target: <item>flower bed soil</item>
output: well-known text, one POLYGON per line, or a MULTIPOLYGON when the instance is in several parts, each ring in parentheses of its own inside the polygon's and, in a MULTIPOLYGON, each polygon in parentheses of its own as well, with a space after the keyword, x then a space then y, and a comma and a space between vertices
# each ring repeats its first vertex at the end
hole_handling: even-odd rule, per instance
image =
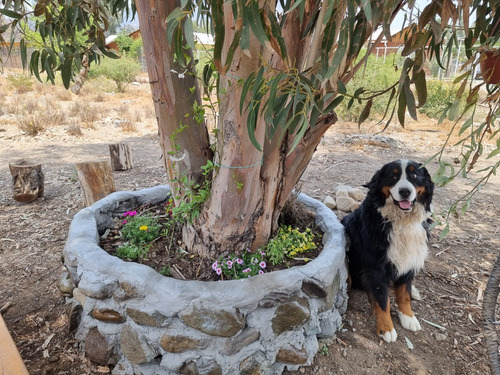
MULTIPOLYGON (((145 257, 133 260, 129 259, 123 260, 144 264, 165 275, 184 280, 215 281, 227 279, 223 274, 217 275, 211 267, 215 259, 206 259, 188 252, 185 245, 182 241, 182 237, 180 225, 176 225, 172 235, 165 236, 161 235, 150 243, 150 249, 145 257)), ((303 231, 307 228, 311 229, 315 235, 314 241, 316 245, 316 249, 301 254, 301 259, 286 258, 284 262, 276 265, 268 262, 264 272, 270 272, 306 264, 303 259, 312 260, 318 256, 322 249, 321 231, 316 227, 313 213, 309 211, 299 204, 294 203, 286 206, 279 220, 280 224, 289 225, 303 231)), ((123 226, 121 218, 116 217, 116 226, 101 234, 100 246, 111 255, 115 255, 117 248, 125 243, 120 231, 123 226)), ((149 213, 155 216, 163 227, 166 222, 172 220, 171 215, 167 213, 165 207, 167 202, 162 202, 154 205, 142 205, 136 209, 139 215, 149 213)))

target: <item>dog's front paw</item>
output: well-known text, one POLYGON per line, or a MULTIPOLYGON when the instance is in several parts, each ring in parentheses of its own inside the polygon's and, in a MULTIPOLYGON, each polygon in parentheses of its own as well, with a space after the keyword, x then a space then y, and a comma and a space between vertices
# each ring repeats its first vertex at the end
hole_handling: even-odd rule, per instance
POLYGON ((395 342, 397 338, 397 334, 395 329, 394 328, 390 331, 387 331, 378 335, 381 337, 388 343, 395 342))
POLYGON ((404 328, 414 332, 417 331, 421 330, 421 326, 417 319, 414 315, 410 317, 398 311, 398 314, 401 324, 404 328))

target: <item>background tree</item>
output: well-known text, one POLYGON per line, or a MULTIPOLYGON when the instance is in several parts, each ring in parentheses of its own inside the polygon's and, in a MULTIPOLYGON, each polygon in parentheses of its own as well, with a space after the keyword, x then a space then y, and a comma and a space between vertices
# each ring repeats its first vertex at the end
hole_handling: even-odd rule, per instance
MULTIPOLYGON (((404 127, 406 111, 413 118, 417 117, 416 108, 425 104, 427 94, 424 64, 431 57, 440 62, 456 41, 455 24, 462 18, 470 60, 475 43, 496 43, 497 1, 431 1, 407 30, 400 79, 376 93, 360 87, 351 94, 344 87, 363 66, 373 47, 384 37, 391 39, 390 25, 397 14, 414 6, 414 1, 335 0, 232 0, 136 0, 134 8, 128 9, 129 2, 124 0, 59 2, 54 0, 42 0, 33 3, 26 0, 4 1, 0 13, 12 18, 11 24, 0 27, 1 34, 32 13, 43 20, 33 25, 47 44, 23 59, 38 78, 43 71, 52 82, 55 71, 60 71, 66 86, 91 64, 104 55, 112 55, 104 48, 104 33, 108 26, 108 16, 123 11, 128 16, 138 15, 165 163, 178 207, 186 217, 183 233, 188 248, 205 257, 216 257, 226 251, 255 250, 266 242, 276 228, 279 215, 286 201, 308 164, 322 136, 337 120, 334 110, 342 99, 365 102, 358 119, 361 123, 369 116, 374 97, 384 94, 389 95, 385 119, 387 123, 396 118, 404 127), (193 53, 193 17, 201 18, 214 33, 213 62, 203 68, 201 83, 197 81, 193 53), (200 93, 208 94, 208 87, 216 87, 218 118, 215 144, 210 144, 200 93), (84 30, 87 39, 84 45, 74 43, 77 30, 84 30), (484 17, 474 28, 469 28, 471 12, 484 17), (374 38, 374 31, 380 28, 383 32, 374 38), (54 45, 59 45, 61 53, 55 53, 54 45), (368 41, 368 48, 360 53, 368 41)), ((468 91, 468 104, 478 100, 472 89, 465 90, 469 75, 463 74, 460 96, 468 91)), ((451 103, 445 111, 449 119, 460 117, 457 105, 451 103)), ((475 164, 468 159, 476 150, 464 152, 464 171, 475 164)), ((447 179, 455 172, 446 174, 446 164, 440 176, 447 179)), ((482 139, 484 128, 470 140, 482 139)))

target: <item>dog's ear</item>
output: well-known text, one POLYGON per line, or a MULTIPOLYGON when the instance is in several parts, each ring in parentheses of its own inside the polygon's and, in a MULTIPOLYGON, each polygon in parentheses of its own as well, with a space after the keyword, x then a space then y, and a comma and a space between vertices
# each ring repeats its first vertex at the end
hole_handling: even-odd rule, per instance
POLYGON ((384 166, 374 174, 370 182, 367 183, 362 185, 362 186, 367 188, 370 190, 372 190, 372 188, 376 188, 381 177, 385 170, 385 166, 384 166))
POLYGON ((431 176, 427 169, 421 164, 420 163, 420 167, 423 171, 426 182, 427 197, 426 202, 426 208, 429 212, 431 209, 431 204, 434 191, 434 184, 431 176))

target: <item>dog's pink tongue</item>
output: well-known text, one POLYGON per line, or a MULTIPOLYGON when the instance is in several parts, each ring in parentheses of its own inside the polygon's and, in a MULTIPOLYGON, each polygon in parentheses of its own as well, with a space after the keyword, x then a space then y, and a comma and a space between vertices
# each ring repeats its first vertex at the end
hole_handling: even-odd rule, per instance
POLYGON ((401 209, 408 210, 411 208, 411 202, 406 200, 402 200, 404 201, 399 201, 399 205, 401 209))

